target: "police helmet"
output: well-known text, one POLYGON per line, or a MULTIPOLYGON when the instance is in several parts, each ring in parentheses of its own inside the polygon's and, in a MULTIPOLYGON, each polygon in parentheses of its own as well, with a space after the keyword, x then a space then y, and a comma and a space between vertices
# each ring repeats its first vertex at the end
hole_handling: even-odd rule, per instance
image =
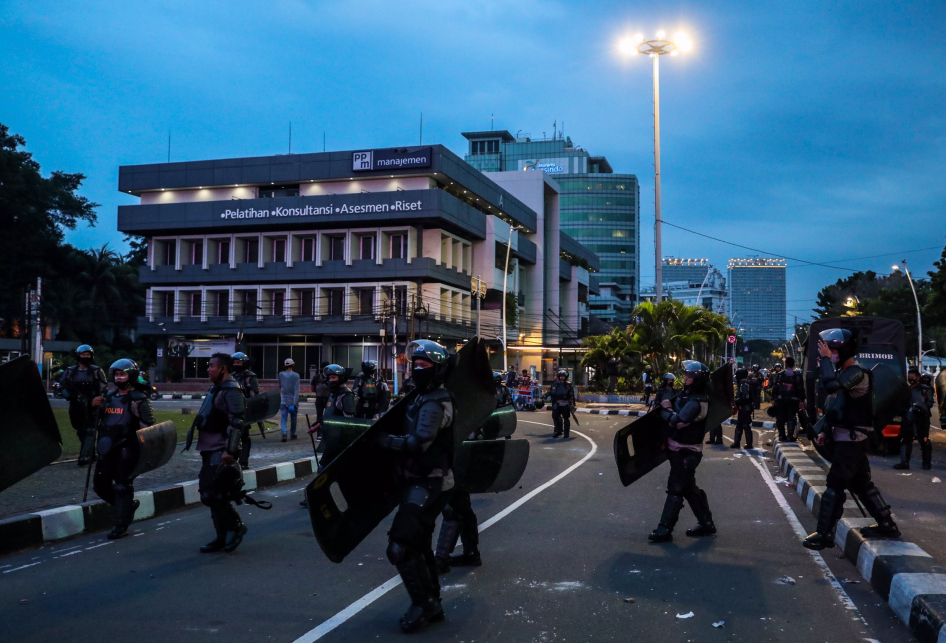
POLYGON ((559 369, 556 375, 556 379, 557 378, 564 376, 567 382, 568 378, 568 371, 565 369, 559 369))
POLYGON ((748 376, 748 371, 744 368, 740 368, 735 371, 735 376, 738 381, 745 380, 748 376))
POLYGON ((108 378, 109 380, 114 382, 114 376, 117 371, 125 372, 128 376, 128 381, 131 385, 136 381, 140 373, 139 365, 134 360, 127 358, 123 358, 116 361, 109 367, 108 378))
POLYGON ((663 379, 665 384, 671 384, 671 385, 675 382, 676 376, 672 373, 668 373, 664 374, 663 379))
POLYGON ((425 360, 431 362, 433 366, 426 368, 419 368, 412 365, 411 376, 417 386, 422 389, 434 384, 441 384, 446 376, 450 364, 449 355, 444 347, 438 343, 430 340, 415 340, 409 344, 406 351, 412 363, 417 360, 425 360))
POLYGON ((362 361, 362 372, 367 376, 372 376, 376 373, 377 367, 377 361, 373 360, 362 361))
POLYGON ((857 340, 849 329, 833 328, 819 332, 820 337, 832 351, 837 351, 839 358, 839 362, 843 362, 852 357, 857 353, 857 340))
POLYGON ((94 356, 94 350, 91 345, 86 344, 82 344, 76 348, 74 352, 77 357, 84 352, 89 352, 93 358, 94 356))
POLYGON ((752 364, 751 368, 753 371, 757 371, 761 369, 760 368, 759 364, 755 363, 757 364, 752 364))
POLYGON ((694 384, 700 384, 706 381, 709 375, 709 368, 705 365, 695 360, 684 360, 682 364, 685 376, 690 377, 693 379, 694 384))
POLYGON ((503 375, 501 371, 494 371, 493 373, 493 377, 496 384, 502 384, 504 383, 504 379, 503 375))
POLYGON ((779 362, 775 362, 773 365, 773 370, 782 368, 782 364, 779 362))
POLYGON ((322 369, 322 373, 325 380, 331 390, 334 390, 342 386, 348 379, 348 369, 336 364, 329 364, 322 369), (335 374, 338 378, 337 382, 330 381, 330 377, 335 374))
POLYGON ((932 383, 933 378, 933 374, 929 371, 923 370, 920 375, 920 380, 922 384, 929 385, 932 383))
POLYGON ((250 360, 249 356, 245 353, 241 351, 235 353, 231 356, 233 360, 242 360, 245 364, 250 360))

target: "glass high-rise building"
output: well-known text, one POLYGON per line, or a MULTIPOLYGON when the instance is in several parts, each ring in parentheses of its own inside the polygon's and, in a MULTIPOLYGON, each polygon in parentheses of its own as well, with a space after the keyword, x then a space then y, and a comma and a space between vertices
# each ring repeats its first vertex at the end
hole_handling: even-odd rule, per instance
POLYGON ((786 261, 782 259, 735 258, 729 260, 728 267, 730 294, 730 319, 735 328, 741 330, 744 340, 763 339, 775 342, 786 340, 786 261))
POLYGON ((629 324, 631 312, 639 297, 640 253, 639 220, 640 216, 638 179, 634 174, 616 174, 604 156, 593 156, 586 150, 574 145, 570 138, 556 132, 552 138, 534 139, 529 136, 516 137, 505 130, 462 133, 469 142, 468 154, 463 159, 482 172, 542 170, 560 185, 560 229, 600 257, 600 273, 596 276, 601 288, 600 294, 589 296, 589 311, 602 320, 622 324, 629 324))

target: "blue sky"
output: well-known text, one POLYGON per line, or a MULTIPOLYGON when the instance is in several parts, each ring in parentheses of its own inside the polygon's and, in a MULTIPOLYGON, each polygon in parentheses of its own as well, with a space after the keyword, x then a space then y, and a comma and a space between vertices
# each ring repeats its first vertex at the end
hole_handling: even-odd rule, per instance
MULTIPOLYGON (((115 226, 117 205, 136 201, 116 191, 118 165, 166 161, 169 129, 172 161, 286 153, 291 120, 293 152, 321 151, 323 132, 329 150, 414 144, 422 111, 425 143, 443 143, 461 155, 467 147, 459 132, 495 127, 542 136, 556 120, 575 143, 609 159, 616 171, 638 174, 642 185, 642 282, 653 281, 652 117, 650 64, 644 56, 622 57, 616 46, 622 36, 684 30, 695 44, 692 52, 663 61, 661 71, 663 210, 665 220, 752 247, 821 262, 945 245, 946 235, 946 4, 939 2, 646 2, 429 2, 57 2, 5 0, 0 13, 0 121, 24 136, 43 169, 86 173, 83 194, 101 204, 98 226, 68 234, 77 246, 123 245, 115 226)), ((805 318, 818 289, 849 272, 817 267, 788 269, 788 309, 805 318)), ((752 254, 665 226, 664 255, 708 257, 720 268, 729 257, 752 254)), ((929 269, 939 249, 839 264, 886 272, 894 261, 906 257, 917 273, 929 269)))

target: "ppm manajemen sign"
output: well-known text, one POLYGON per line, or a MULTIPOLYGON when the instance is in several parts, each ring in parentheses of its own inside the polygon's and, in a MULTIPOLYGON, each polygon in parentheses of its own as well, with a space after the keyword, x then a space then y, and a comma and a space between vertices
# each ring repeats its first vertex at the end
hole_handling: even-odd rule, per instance
POLYGON ((381 170, 380 171, 409 169, 430 167, 432 163, 432 147, 422 147, 413 149, 403 148, 387 149, 353 152, 352 159, 352 171, 355 172, 381 170))

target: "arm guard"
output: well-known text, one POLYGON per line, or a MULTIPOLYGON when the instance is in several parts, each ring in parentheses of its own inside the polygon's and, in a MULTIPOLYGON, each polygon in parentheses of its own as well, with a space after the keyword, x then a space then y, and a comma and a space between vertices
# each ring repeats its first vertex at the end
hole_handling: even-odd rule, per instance
POLYGON ((821 384, 828 395, 832 394, 838 391, 841 386, 838 380, 837 374, 834 367, 829 358, 821 357, 819 362, 820 376, 821 384))
POLYGON ((245 411, 245 398, 238 387, 233 387, 225 390, 222 396, 230 420, 226 451, 231 455, 235 457, 239 455, 242 438, 242 434, 245 429, 243 419, 245 411))
POLYGON ((416 435, 412 434, 404 436, 396 436, 389 434, 381 434, 378 439, 377 444, 382 448, 389 451, 401 453, 417 453, 421 451, 421 444, 416 435))
POLYGON ((697 420, 702 412, 702 407, 700 401, 691 398, 678 413, 674 413, 669 419, 670 426, 679 428, 679 425, 687 425, 697 420))
POLYGON ((96 390, 95 396, 102 396, 106 394, 108 390, 106 375, 103 369, 97 368, 96 370, 95 368, 96 390))
POLYGON ((139 394, 142 399, 137 399, 132 407, 142 426, 150 426, 156 423, 152 406, 149 399, 141 393, 137 393, 136 398, 139 394))
POLYGON ((345 416, 354 416, 356 408, 354 396, 350 393, 346 393, 342 395, 337 403, 340 405, 345 416))
POLYGON ((259 394, 259 388, 257 376, 255 374, 251 374, 247 377, 246 384, 247 389, 250 393, 250 396, 254 396, 259 394))

